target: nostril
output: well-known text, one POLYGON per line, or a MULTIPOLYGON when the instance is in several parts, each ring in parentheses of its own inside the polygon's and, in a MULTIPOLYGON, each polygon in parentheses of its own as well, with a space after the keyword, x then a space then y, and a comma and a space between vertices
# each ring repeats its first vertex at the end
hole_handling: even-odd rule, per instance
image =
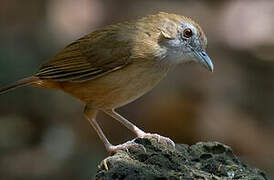
POLYGON ((200 53, 204 56, 206 56, 206 54, 204 52, 200 53))

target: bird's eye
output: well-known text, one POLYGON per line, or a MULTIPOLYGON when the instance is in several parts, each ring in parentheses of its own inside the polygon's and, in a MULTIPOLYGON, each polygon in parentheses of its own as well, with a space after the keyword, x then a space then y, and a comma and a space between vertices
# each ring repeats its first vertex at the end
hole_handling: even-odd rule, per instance
POLYGON ((192 30, 190 28, 186 28, 183 33, 184 37, 189 38, 193 35, 192 30))

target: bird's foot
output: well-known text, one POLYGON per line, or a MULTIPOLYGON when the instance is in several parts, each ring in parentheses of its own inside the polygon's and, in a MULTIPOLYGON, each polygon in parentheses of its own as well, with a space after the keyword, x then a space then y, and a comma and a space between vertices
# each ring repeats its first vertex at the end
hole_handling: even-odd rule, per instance
POLYGON ((112 155, 116 153, 116 152, 120 150, 127 151, 128 153, 129 149, 130 148, 140 148, 144 150, 145 151, 146 151, 145 147, 141 144, 135 143, 134 140, 136 139, 133 139, 133 140, 125 142, 125 143, 117 145, 109 145, 111 146, 107 147, 107 151, 112 155))
POLYGON ((138 135, 139 138, 153 138, 157 139, 158 143, 159 142, 163 141, 169 144, 174 147, 175 147, 175 144, 170 138, 161 136, 158 134, 146 133, 144 132, 138 135))

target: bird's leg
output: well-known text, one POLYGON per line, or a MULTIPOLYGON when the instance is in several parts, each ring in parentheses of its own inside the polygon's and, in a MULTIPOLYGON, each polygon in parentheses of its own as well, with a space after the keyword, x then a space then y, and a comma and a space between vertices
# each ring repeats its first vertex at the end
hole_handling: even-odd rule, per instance
POLYGON ((137 137, 141 136, 140 137, 144 134, 145 134, 145 132, 132 123, 122 116, 113 110, 112 109, 110 110, 104 110, 104 112, 112 117, 117 120, 136 135, 137 137))
POLYGON ((107 149, 109 149, 112 145, 108 140, 104 134, 102 130, 96 120, 97 110, 95 110, 86 106, 84 112, 85 117, 86 117, 92 126, 95 130, 99 137, 102 141, 106 148, 107 149))
POLYGON ((117 113, 114 109, 110 109, 112 110, 105 110, 103 111, 112 117, 117 120, 131 131, 139 138, 143 138, 150 137, 155 138, 159 141, 158 142, 162 140, 168 142, 166 143, 170 143, 173 147, 175 147, 175 143, 169 138, 161 136, 157 134, 155 134, 147 133, 142 130, 132 123, 122 116, 117 113))
POLYGON ((111 144, 106 137, 103 132, 96 120, 96 118, 97 110, 94 109, 87 106, 86 105, 84 113, 86 118, 87 118, 90 123, 95 130, 99 137, 102 141, 105 146, 106 150, 111 154, 113 154, 119 150, 128 150, 128 147, 136 146, 140 146, 139 145, 132 141, 129 141, 123 144, 117 145, 116 146, 111 144))

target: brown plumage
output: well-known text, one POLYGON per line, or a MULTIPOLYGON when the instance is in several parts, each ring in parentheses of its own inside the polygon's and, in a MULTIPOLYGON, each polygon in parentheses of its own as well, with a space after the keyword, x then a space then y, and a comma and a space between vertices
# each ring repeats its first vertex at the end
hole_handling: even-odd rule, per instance
POLYGON ((205 67, 212 71, 213 66, 209 58, 205 53, 207 41, 205 36, 200 26, 190 19, 179 15, 164 13, 159 13, 154 15, 150 15, 137 20, 111 25, 91 33, 81 38, 67 46, 55 56, 43 64, 39 71, 32 77, 21 80, 10 86, 1 90, 0 93, 19 87, 27 85, 61 90, 81 100, 86 104, 85 115, 93 126, 109 152, 115 152, 116 150, 126 148, 127 144, 115 146, 111 145, 106 138, 95 119, 97 111, 101 110, 108 114, 119 121, 135 133, 137 137, 143 137, 152 136, 173 142, 167 138, 162 137, 158 135, 145 133, 114 111, 114 109, 124 105, 138 98, 154 87, 167 73, 171 69, 177 64, 181 62, 192 61, 198 61, 205 67))

